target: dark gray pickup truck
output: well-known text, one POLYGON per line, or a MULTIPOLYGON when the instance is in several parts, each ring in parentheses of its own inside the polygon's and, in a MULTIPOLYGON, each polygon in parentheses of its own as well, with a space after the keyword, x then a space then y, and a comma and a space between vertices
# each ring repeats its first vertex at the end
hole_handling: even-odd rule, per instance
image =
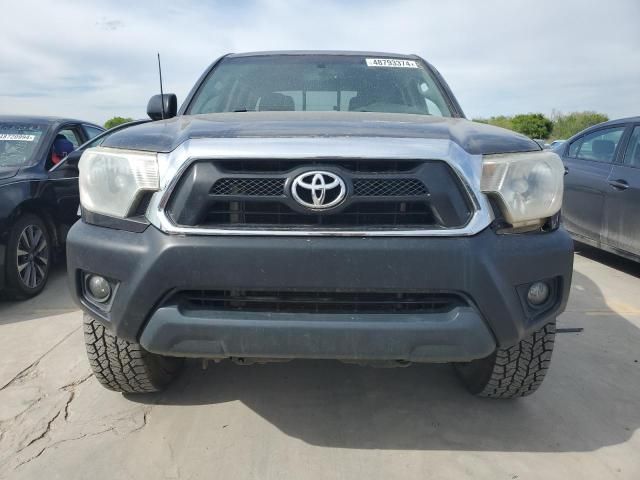
POLYGON ((550 364, 557 315, 565 309, 572 273, 572 242, 558 221, 563 192, 563 165, 556 154, 542 150, 533 140, 505 130, 468 121, 444 80, 432 66, 417 56, 364 52, 270 52, 225 55, 208 68, 177 112, 176 95, 154 96, 147 109, 154 121, 113 134, 98 148, 85 151, 80 162, 81 219, 68 235, 68 270, 72 291, 85 312, 86 346, 93 371, 104 387, 123 392, 160 391, 177 374, 185 357, 248 363, 298 358, 333 359, 365 364, 406 365, 412 362, 452 362, 471 393, 502 398, 528 395, 538 388, 550 364))

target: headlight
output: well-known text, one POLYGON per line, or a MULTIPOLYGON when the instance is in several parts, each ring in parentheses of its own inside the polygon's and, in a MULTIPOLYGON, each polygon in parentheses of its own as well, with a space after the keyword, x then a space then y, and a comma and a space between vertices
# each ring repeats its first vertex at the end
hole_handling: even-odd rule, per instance
POLYGON ((124 218, 128 216, 136 206, 142 194, 146 191, 156 191, 159 187, 159 178, 157 157, 155 153, 123 150, 99 147, 88 149, 84 152, 79 163, 80 174, 79 179, 80 199, 82 207, 89 211, 115 217, 124 218))
POLYGON ((554 153, 545 151, 520 153, 492 155, 484 156, 481 186, 482 191, 496 198, 500 204, 505 219, 515 227, 530 225, 540 223, 544 219, 552 216, 560 210, 562 204, 564 168, 561 159, 554 153))

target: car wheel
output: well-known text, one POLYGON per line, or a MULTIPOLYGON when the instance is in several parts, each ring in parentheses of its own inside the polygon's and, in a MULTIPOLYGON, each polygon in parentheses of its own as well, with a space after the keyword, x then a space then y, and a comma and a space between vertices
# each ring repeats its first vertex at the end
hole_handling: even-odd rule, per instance
POLYGON ((22 299, 32 297, 40 293, 45 286, 49 276, 51 261, 51 247, 50 236, 45 223, 39 216, 28 214, 19 218, 10 229, 7 246, 6 269, 7 289, 5 293, 9 298, 22 299))
POLYGON ((467 363, 455 365, 458 373, 468 390, 472 393, 481 397, 500 398, 511 398, 525 396, 532 394, 539 388, 548 370, 554 344, 555 330, 555 320, 522 340, 517 344, 508 348, 500 348, 489 357, 467 363))
POLYGON ((170 357, 165 357, 148 352, 137 343, 129 342, 114 335, 97 320, 85 313, 84 318, 84 329, 85 343, 91 368, 98 381, 106 388, 115 391, 125 393, 146 393, 162 391, 178 374, 183 364, 183 359, 170 357))

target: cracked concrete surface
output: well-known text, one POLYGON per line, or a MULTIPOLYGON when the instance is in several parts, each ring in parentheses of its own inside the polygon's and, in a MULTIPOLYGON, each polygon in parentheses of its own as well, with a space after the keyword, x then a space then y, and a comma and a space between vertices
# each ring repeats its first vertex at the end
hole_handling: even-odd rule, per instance
MULTIPOLYGON (((24 466, 67 443, 101 435, 126 436, 144 428, 150 407, 133 404, 122 397, 119 402, 109 402, 101 405, 100 398, 103 392, 97 384, 88 382, 92 377, 82 351, 82 329, 79 324, 82 316, 78 312, 71 314, 74 326, 41 355, 11 378, 0 391, 0 431, 4 433, 0 439, 0 477, 9 476, 20 471, 24 466), (95 405, 100 405, 99 409, 94 409, 95 405)), ((66 324, 66 316, 52 316, 26 322, 22 327, 33 329, 36 335, 39 322, 66 324)))
POLYGON ((343 365, 336 362, 300 362, 242 367, 222 362, 203 371, 198 362, 189 362, 183 376, 162 395, 124 396, 103 389, 92 376, 85 357, 80 314, 67 297, 63 271, 58 271, 41 297, 21 303, 0 303, 0 478, 172 479, 229 478, 237 479, 414 478, 497 479, 640 478, 640 295, 640 266, 586 249, 577 257, 572 295, 567 312, 558 320, 561 327, 585 327, 583 332, 558 335, 550 374, 537 395, 510 403, 477 399, 466 394, 447 365, 430 365, 388 370, 343 365))

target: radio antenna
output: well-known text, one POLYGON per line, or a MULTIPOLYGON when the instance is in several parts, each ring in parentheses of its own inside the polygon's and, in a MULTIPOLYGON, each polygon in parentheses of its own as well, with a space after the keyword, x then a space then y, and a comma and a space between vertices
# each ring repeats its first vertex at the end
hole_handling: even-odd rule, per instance
POLYGON ((161 106, 162 118, 164 121, 165 117, 164 99, 163 86, 162 75, 161 64, 160 55, 158 51, 157 56, 158 61, 159 77, 160 84, 161 100, 161 106))

